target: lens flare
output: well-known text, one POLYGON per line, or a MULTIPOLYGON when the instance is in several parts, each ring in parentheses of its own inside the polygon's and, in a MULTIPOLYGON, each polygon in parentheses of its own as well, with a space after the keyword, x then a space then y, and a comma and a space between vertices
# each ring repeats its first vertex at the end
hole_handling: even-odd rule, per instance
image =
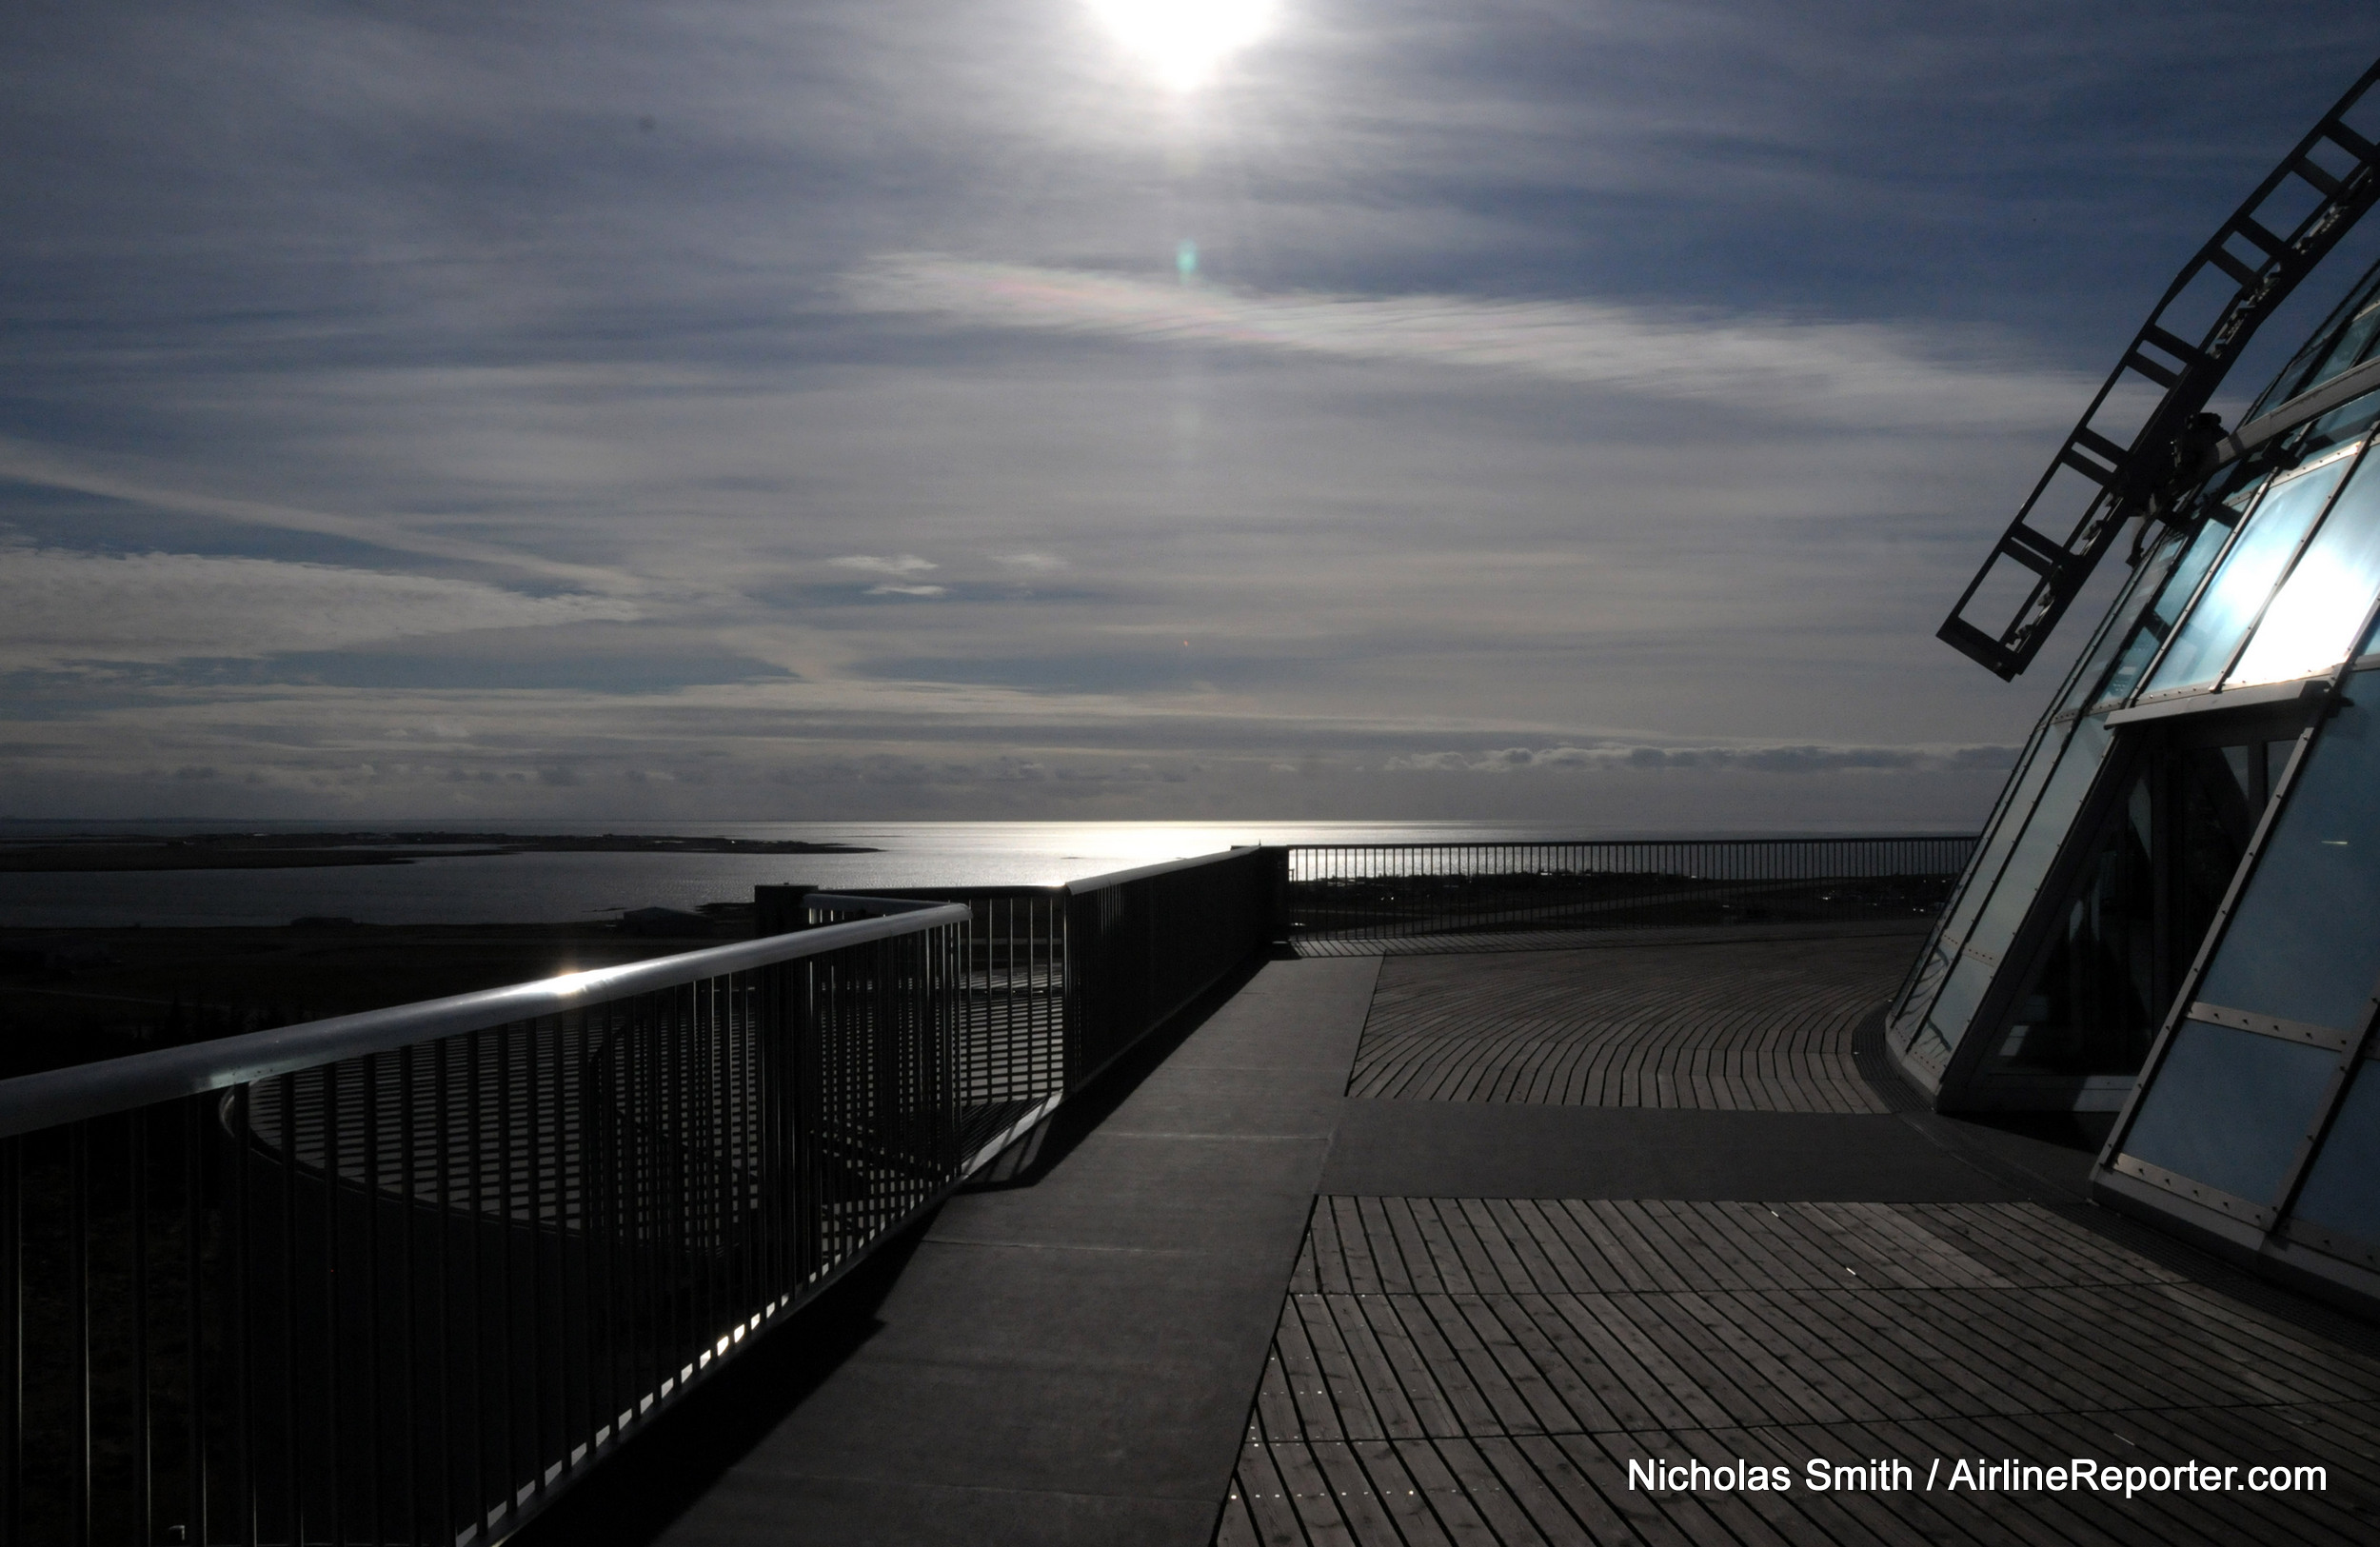
POLYGON ((1087 0, 1091 8, 1124 45, 1175 91, 1188 92, 1208 81, 1225 58, 1260 38, 1270 30, 1279 8, 1275 0, 1087 0))

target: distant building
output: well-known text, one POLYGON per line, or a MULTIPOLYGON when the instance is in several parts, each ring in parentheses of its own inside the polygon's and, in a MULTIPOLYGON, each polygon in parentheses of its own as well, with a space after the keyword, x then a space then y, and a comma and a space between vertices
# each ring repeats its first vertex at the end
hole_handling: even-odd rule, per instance
POLYGON ((2288 1278, 2380 1308, 2380 1049, 2372 1031, 2380 992, 2380 268, 2355 285, 2229 435, 2218 438, 2198 412, 2265 306, 2249 255, 2297 246, 2284 295, 2372 202, 2380 151, 2339 122, 2375 78, 2370 73, 2299 150, 2321 175, 2276 171, 2331 190, 2330 227, 2312 217, 2286 239, 2241 211, 2175 285, 2219 268, 2239 282, 2233 338, 2219 319, 2196 347, 2152 323, 2124 367, 2172 390, 2128 450, 2079 428, 2060 461, 2100 486, 2091 511, 2062 545, 2014 527, 1994 555, 2037 577, 2017 623, 1996 640, 1954 619, 1943 636, 2005 675, 2014 675, 2122 524, 2143 517, 2132 573, 2026 745, 1963 881, 1887 1022, 1888 1050, 1944 1110, 2051 1109, 2118 1114, 2094 1177, 2094 1194, 2288 1278))

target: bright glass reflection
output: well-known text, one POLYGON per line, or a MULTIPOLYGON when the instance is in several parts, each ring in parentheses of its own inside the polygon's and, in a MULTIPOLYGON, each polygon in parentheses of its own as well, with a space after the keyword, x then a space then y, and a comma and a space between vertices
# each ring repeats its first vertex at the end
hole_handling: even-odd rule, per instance
POLYGON ((2146 691, 2152 693, 2210 685, 2221 675, 2233 649, 2258 615, 2302 538, 2319 516, 2350 463, 2344 451, 2273 484, 2250 517, 2247 526, 2155 668, 2146 691))
POLYGON ((1188 91, 1206 82, 1225 58, 1269 32, 1279 8, 1274 0, 1087 0, 1093 10, 1127 48, 1141 57, 1164 84, 1179 91, 1188 91))
POLYGON ((2346 657, 2380 582, 2380 477, 2366 461, 2275 597, 2246 653, 2229 680, 2231 684, 2283 682, 2333 667, 2346 657))
MULTIPOLYGON (((2126 650, 2101 699, 2115 700, 2129 696, 2220 551, 2234 530, 2234 526, 2212 518, 2207 519, 2126 650)), ((2236 514, 2227 519, 2235 524, 2236 514)))

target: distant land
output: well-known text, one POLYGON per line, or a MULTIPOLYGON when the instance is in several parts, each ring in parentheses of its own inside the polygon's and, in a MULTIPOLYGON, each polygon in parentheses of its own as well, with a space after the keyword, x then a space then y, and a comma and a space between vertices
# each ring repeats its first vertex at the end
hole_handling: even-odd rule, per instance
POLYGON ((69 837, 32 843, 0 843, 0 873, 138 871, 291 868, 412 863, 432 849, 440 857, 481 857, 518 853, 583 852, 691 854, 860 854, 881 852, 873 847, 831 843, 622 834, 584 835, 523 835, 483 832, 311 832, 265 834, 217 834, 173 837, 115 834, 69 837))

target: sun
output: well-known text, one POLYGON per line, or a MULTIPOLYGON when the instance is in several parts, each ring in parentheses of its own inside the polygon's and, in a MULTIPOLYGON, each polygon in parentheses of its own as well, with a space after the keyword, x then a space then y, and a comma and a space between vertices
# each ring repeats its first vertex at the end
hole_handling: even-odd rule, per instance
POLYGON ((1088 4, 1123 44, 1174 90, 1187 92, 1205 83, 1226 57, 1262 37, 1271 29, 1278 8, 1277 0, 1088 0, 1088 4))

